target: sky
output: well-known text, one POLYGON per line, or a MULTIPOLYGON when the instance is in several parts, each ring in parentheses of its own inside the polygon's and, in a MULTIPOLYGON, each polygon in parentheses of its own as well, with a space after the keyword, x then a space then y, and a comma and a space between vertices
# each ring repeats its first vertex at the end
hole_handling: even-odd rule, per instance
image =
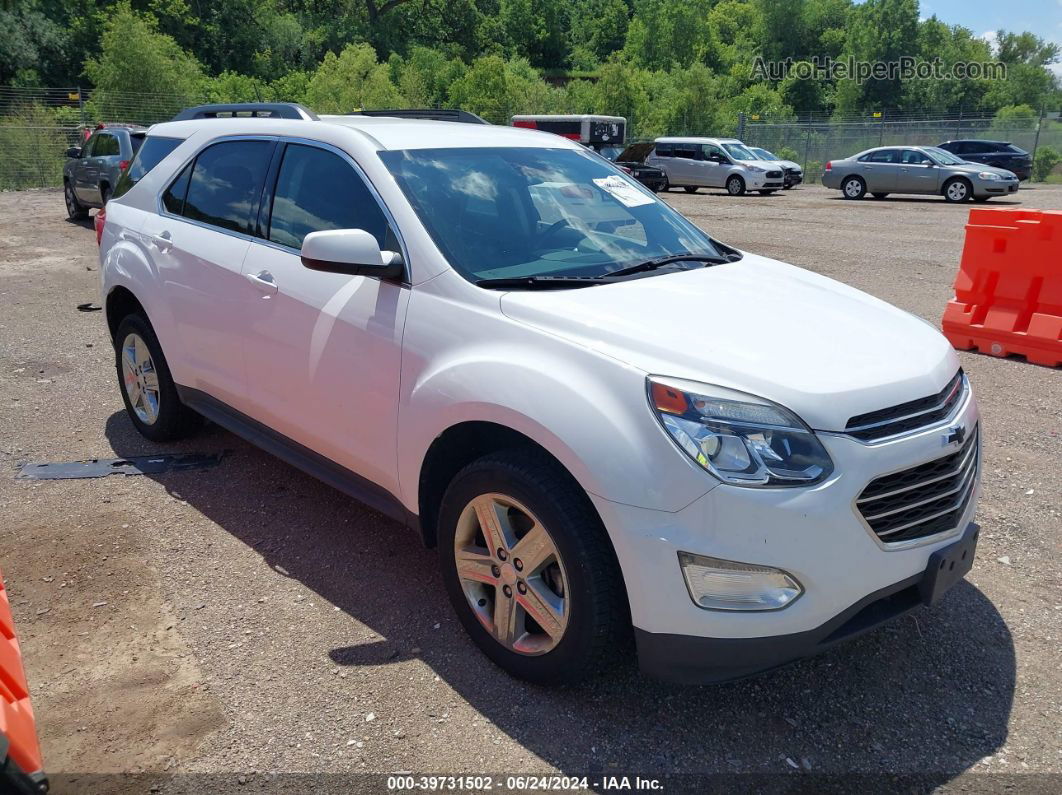
MULTIPOLYGON (((934 15, 940 20, 950 25, 961 25, 990 40, 998 29, 1017 32, 1029 31, 1047 40, 1062 46, 1062 0, 1013 0, 1006 2, 987 0, 921 0, 920 5, 920 14, 924 19, 934 15)), ((1062 76, 1062 63, 1055 63, 1052 68, 1056 75, 1062 76)))

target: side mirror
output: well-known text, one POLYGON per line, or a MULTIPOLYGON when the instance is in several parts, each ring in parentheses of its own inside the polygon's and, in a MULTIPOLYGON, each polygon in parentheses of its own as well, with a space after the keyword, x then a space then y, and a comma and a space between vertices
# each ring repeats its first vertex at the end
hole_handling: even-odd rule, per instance
POLYGON ((82 152, 82 148, 77 146, 69 147, 65 152, 65 157, 77 159, 81 157, 82 152))
POLYGON ((382 251, 375 237, 368 232, 360 229, 339 229, 313 232, 305 237, 301 250, 301 259, 304 266, 312 270, 342 274, 371 276, 381 279, 399 279, 404 273, 404 261, 398 252, 382 251))
POLYGON ((936 163, 932 161, 927 161, 923 164, 928 168, 932 168, 936 166, 936 163))

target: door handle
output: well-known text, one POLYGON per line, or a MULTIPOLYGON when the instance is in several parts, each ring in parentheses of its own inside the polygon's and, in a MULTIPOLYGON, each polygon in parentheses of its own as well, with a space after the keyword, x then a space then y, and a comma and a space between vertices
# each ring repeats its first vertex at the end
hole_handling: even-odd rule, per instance
POLYGON ((152 236, 152 240, 157 249, 163 252, 168 251, 172 246, 172 234, 168 231, 164 231, 160 233, 152 236))
POLYGON ((272 274, 268 270, 263 270, 256 274, 246 273, 247 279, 260 289, 266 292, 270 295, 275 294, 278 290, 278 286, 272 274))

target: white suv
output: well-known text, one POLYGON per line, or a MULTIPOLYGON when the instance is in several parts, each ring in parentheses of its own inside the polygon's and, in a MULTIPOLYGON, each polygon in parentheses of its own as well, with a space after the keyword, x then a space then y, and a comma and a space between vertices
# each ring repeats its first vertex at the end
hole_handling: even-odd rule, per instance
POLYGON ((212 118, 157 124, 140 152, 150 156, 109 202, 101 249, 103 293, 123 397, 133 424, 147 438, 164 442, 190 433, 205 416, 413 528, 438 550, 448 594, 469 635, 492 660, 516 676, 540 682, 573 681, 624 655, 633 636, 643 669, 682 682, 706 682, 754 673, 824 649, 943 594, 973 563, 979 459, 978 409, 952 348, 928 323, 866 294, 806 270, 735 250, 709 237, 635 181, 580 145, 546 133, 490 125, 356 116, 315 118, 212 118))
POLYGON ((656 139, 653 151, 646 157, 646 163, 665 172, 669 184, 664 188, 681 187, 692 194, 700 187, 712 187, 725 188, 730 195, 739 196, 754 190, 766 195, 785 188, 784 171, 780 164, 762 160, 737 139, 690 137, 665 137, 656 139))

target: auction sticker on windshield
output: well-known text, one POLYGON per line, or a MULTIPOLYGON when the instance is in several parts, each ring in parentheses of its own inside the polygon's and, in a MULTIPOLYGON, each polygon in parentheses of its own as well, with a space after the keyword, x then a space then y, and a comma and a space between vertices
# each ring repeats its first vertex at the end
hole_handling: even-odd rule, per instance
POLYGON ((620 176, 610 176, 602 178, 594 178, 593 182, 600 188, 608 193, 628 208, 652 203, 655 199, 643 193, 620 176))

